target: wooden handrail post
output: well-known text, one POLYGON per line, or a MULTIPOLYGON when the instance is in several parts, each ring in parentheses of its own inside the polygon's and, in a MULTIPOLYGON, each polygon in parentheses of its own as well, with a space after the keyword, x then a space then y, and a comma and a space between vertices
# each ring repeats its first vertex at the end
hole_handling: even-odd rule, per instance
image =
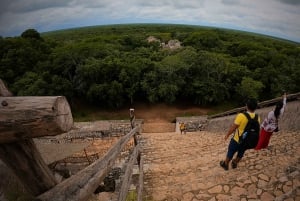
POLYGON ((130 118, 131 128, 132 130, 135 126, 135 121, 134 108, 130 108, 130 118))
POLYGON ((125 147, 128 142, 139 129, 139 125, 133 129, 126 135, 124 136, 115 144, 110 149, 102 158, 94 162, 90 165, 76 174, 58 184, 54 187, 46 192, 38 196, 36 200, 45 201, 64 201, 68 200, 79 201, 83 201, 87 200, 90 195, 95 191, 101 182, 109 172, 112 168, 115 162, 121 151, 125 147))
POLYGON ((23 184, 30 194, 36 196, 54 187, 57 183, 51 171, 43 160, 41 155, 32 139, 34 137, 49 135, 58 135, 71 129, 73 122, 71 111, 65 97, 11 97, 12 94, 6 88, 2 80, 0 78, 0 158, 15 174, 23 184))
POLYGON ((41 193, 46 191, 56 185, 57 183, 52 173, 42 158, 34 143, 32 139, 23 140, 11 143, 0 144, 0 157, 3 162, 10 168, 19 179, 22 183, 26 190, 33 195, 38 195, 41 193))
POLYGON ((143 167, 143 158, 141 157, 141 153, 140 153, 138 158, 139 162, 138 160, 139 168, 139 179, 138 190, 138 194, 137 192, 138 196, 137 201, 142 201, 143 193, 144 186, 143 183, 144 178, 143 167))

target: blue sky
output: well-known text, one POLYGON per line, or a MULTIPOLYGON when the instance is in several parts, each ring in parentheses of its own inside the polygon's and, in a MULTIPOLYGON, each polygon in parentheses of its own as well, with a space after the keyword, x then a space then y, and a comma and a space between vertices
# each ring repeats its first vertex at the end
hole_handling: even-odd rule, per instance
POLYGON ((0 5, 0 35, 5 37, 8 36, 18 36, 25 30, 29 28, 34 28, 40 33, 48 31, 86 26, 113 24, 136 23, 166 23, 179 24, 200 25, 217 27, 241 30, 264 34, 295 41, 300 42, 300 0, 153 0, 149 1, 143 0, 1 0, 0 5))

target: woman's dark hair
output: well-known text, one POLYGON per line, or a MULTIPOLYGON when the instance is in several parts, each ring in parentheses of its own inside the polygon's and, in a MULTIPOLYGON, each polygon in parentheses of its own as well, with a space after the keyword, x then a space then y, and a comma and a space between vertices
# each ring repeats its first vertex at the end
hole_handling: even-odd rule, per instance
POLYGON ((274 114, 276 118, 277 120, 280 114, 280 111, 283 106, 283 102, 278 102, 276 105, 274 112, 274 114))

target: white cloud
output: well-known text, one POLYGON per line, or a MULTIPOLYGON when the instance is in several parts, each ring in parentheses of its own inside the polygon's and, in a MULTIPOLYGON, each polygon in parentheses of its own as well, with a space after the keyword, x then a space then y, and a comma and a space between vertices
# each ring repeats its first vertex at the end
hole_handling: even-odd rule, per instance
POLYGON ((300 1, 292 0, 266 0, 262 1, 254 0, 187 0, 183 1, 169 0, 154 0, 150 1, 138 0, 63 0, 2 0, 0 4, 0 35, 8 36, 11 35, 19 35, 28 28, 35 28, 40 32, 73 27, 118 23, 141 23, 145 22, 180 23, 200 25, 208 25, 246 30, 261 33, 269 34, 294 40, 300 42, 300 11, 300 1))

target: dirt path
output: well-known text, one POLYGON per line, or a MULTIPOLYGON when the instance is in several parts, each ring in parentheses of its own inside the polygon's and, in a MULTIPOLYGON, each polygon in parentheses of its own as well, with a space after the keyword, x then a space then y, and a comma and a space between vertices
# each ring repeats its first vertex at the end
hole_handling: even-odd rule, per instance
POLYGON ((146 122, 170 122, 174 121, 177 117, 182 116, 180 117, 189 116, 195 116, 206 115, 210 110, 211 109, 207 109, 193 106, 192 107, 178 106, 172 106, 164 104, 158 104, 154 105, 137 105, 135 112, 136 118, 142 119, 146 122))
MULTIPOLYGON (((161 103, 162 104, 152 104, 138 103, 134 105, 136 119, 142 119, 146 122, 157 122, 159 123, 166 122, 170 123, 176 119, 176 117, 191 116, 195 116, 206 115, 212 109, 205 108, 201 108, 196 106, 184 105, 169 105, 161 103)), ((97 117, 101 117, 107 119, 117 119, 121 117, 124 118, 129 118, 129 107, 128 109, 124 109, 116 111, 107 111, 103 110, 99 111, 92 111, 90 115, 97 120, 97 117)))
POLYGON ((257 152, 253 150, 248 151, 237 169, 225 171, 219 166, 219 161, 225 157, 228 142, 223 142, 223 135, 205 132, 189 133, 186 136, 172 132, 168 133, 142 133, 145 182, 145 200, 150 201, 164 201, 179 200, 184 201, 217 200, 262 200, 266 201, 271 200, 289 200, 293 201, 300 200, 300 160, 299 156, 300 150, 300 136, 296 133, 282 133, 273 137, 271 141, 271 145, 270 149, 257 152))

